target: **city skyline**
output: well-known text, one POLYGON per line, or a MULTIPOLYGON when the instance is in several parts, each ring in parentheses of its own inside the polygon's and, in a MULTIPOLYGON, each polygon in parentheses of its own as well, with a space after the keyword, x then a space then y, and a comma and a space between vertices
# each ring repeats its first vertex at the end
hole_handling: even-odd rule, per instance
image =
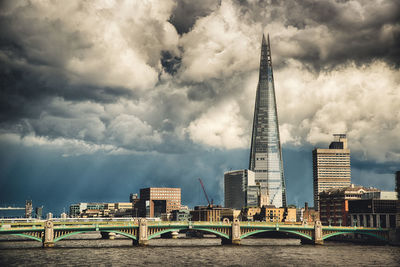
POLYGON ((34 206, 44 206, 45 210, 59 213, 71 203, 97 201, 127 201, 129 194, 145 187, 182 187, 182 203, 192 205, 206 203, 196 179, 201 176, 210 197, 217 203, 223 203, 223 173, 229 169, 247 169, 258 71, 260 36, 269 32, 273 47, 274 71, 288 203, 300 205, 313 200, 312 171, 312 148, 328 146, 333 133, 346 133, 352 153, 352 183, 394 191, 394 174, 400 163, 400 78, 398 1, 386 1, 381 3, 321 1, 276 3, 236 1, 171 1, 137 2, 78 2, 58 3, 4 1, 0 7, 0 30, 2 34, 0 45, 0 79, 1 83, 0 118, 0 204, 24 204, 26 199, 32 199, 34 206))

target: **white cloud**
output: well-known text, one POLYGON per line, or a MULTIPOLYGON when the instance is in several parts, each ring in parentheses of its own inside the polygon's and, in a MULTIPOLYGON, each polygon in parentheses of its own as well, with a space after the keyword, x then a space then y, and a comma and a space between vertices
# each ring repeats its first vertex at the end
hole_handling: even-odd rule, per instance
POLYGON ((350 147, 354 153, 364 155, 365 159, 383 161, 400 161, 400 137, 398 133, 400 129, 400 85, 400 71, 392 68, 384 63, 377 61, 369 65, 357 66, 352 63, 329 72, 323 72, 316 77, 298 64, 293 64, 289 67, 278 72, 275 78, 278 102, 278 109, 281 125, 289 124, 290 127, 285 126, 285 132, 293 138, 300 139, 302 144, 309 142, 314 145, 323 143, 327 146, 332 139, 331 134, 336 133, 347 133, 350 147))
POLYGON ((230 102, 226 103, 222 103, 218 106, 210 109, 199 118, 192 122, 186 130, 193 141, 211 146, 229 149, 245 147, 249 144, 249 137, 246 133, 246 131, 243 127, 246 123, 240 113, 239 106, 234 102, 230 102))
POLYGON ((182 37, 180 43, 185 49, 182 61, 182 72, 181 77, 185 80, 199 82, 212 78, 225 78, 230 76, 237 72, 242 72, 258 66, 256 58, 259 57, 253 53, 256 49, 258 43, 261 39, 261 27, 244 23, 240 19, 239 10, 230 2, 224 0, 219 8, 208 16, 198 20, 191 31, 182 37))

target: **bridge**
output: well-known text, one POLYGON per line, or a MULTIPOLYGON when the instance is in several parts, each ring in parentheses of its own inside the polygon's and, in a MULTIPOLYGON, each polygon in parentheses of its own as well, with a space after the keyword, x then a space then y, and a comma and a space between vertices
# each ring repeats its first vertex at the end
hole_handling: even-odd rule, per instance
POLYGON ((7 206, 5 207, 0 207, 0 211, 3 210, 25 210, 25 207, 19 207, 7 206))
POLYGON ((127 237, 133 240, 133 244, 144 246, 148 244, 148 241, 163 234, 186 230, 198 231, 215 234, 220 237, 222 244, 234 244, 239 245, 242 239, 261 233, 268 232, 280 232, 299 237, 304 243, 319 244, 323 244, 325 240, 332 237, 350 233, 370 236, 387 243, 394 241, 394 230, 377 228, 322 226, 318 220, 314 225, 278 224, 263 222, 242 222, 238 220, 221 222, 156 222, 147 220, 143 218, 139 220, 124 221, 102 220, 82 222, 83 221, 72 221, 40 220, 29 222, 0 222, 0 235, 14 235, 32 239, 43 243, 43 247, 53 247, 55 243, 68 237, 77 234, 91 232, 114 233, 127 237))

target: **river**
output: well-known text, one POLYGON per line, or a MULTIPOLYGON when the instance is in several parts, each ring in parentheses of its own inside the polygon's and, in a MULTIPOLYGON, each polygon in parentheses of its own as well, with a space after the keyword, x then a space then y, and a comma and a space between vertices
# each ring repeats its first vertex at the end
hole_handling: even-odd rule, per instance
POLYGON ((385 245, 375 245, 327 242, 323 246, 303 245, 296 239, 249 238, 242 240, 241 246, 220 245, 220 239, 211 237, 203 238, 187 238, 180 234, 178 239, 151 239, 148 247, 133 247, 131 240, 119 236, 114 240, 106 240, 100 239, 100 234, 92 233, 72 236, 68 239, 57 242, 54 248, 46 249, 41 248, 41 243, 36 241, 29 241, 14 237, 6 236, 0 236, 0 266, 41 266, 45 265, 70 266, 124 266, 128 265, 147 266, 400 266, 400 247, 385 245))

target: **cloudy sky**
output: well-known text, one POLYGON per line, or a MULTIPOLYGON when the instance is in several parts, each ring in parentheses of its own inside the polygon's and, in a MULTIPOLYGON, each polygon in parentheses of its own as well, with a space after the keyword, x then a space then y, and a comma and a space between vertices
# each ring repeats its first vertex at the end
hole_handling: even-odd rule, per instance
POLYGON ((352 183, 394 190, 394 172, 400 169, 400 5, 398 1, 320 1, 316 0, 294 1, 214 1, 165 0, 131 1, 94 1, 1 1, 0 9, 0 204, 23 204, 25 199, 32 198, 34 206, 44 205, 46 210, 59 214, 72 203, 88 201, 127 201, 130 193, 149 186, 165 186, 182 187, 183 203, 190 206, 206 203, 197 179, 201 177, 211 198, 217 203, 223 203, 223 171, 247 167, 262 34, 270 34, 276 93, 289 204, 304 205, 305 201, 312 202, 312 169, 311 152, 314 147, 327 147, 334 133, 347 133, 352 157, 352 183))

